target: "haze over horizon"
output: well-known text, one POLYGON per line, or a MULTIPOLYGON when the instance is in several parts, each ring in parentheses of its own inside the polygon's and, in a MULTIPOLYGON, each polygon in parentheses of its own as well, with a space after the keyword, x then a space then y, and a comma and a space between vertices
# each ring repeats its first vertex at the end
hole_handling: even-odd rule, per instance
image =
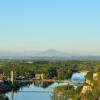
POLYGON ((41 51, 0 51, 0 57, 91 57, 95 56, 96 58, 96 56, 100 57, 100 55, 99 54, 95 54, 91 53, 93 54, 85 53, 78 53, 72 52, 62 51, 51 49, 47 50, 41 51))
POLYGON ((69 53, 78 54, 87 54, 100 55, 100 45, 99 47, 100 41, 100 1, 98 0, 86 0, 82 1, 78 0, 69 0, 71 1, 63 0, 14 0, 4 0, 0 1, 0 52, 4 51, 7 52, 12 52, 41 51, 52 49, 69 53))

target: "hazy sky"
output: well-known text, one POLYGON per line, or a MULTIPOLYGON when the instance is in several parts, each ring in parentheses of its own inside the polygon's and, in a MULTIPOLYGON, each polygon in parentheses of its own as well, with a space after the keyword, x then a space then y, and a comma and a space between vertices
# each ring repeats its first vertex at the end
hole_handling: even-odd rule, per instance
POLYGON ((66 52, 81 53, 100 54, 100 0, 0 0, 0 51, 34 51, 38 50, 39 51, 49 49, 54 49, 64 51, 66 52))

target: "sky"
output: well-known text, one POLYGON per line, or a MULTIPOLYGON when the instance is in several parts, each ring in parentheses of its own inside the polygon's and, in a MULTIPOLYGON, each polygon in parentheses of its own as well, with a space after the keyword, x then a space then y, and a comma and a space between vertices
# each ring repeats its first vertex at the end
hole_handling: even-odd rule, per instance
POLYGON ((95 54, 100 55, 100 4, 100 0, 0 0, 0 51, 13 51, 17 52, 18 51, 41 51, 50 49, 54 49, 66 52, 74 53, 87 54, 95 54))

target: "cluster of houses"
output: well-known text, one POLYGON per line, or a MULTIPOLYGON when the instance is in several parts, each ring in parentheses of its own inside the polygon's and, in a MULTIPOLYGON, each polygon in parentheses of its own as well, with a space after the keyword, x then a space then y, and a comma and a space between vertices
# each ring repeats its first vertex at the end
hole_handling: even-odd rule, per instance
MULTIPOLYGON (((93 82, 92 84, 91 81, 87 79, 86 78, 85 84, 84 82, 83 88, 81 93, 84 94, 88 91, 92 91, 93 82)), ((93 80, 97 80, 98 78, 98 73, 93 73, 93 80)))

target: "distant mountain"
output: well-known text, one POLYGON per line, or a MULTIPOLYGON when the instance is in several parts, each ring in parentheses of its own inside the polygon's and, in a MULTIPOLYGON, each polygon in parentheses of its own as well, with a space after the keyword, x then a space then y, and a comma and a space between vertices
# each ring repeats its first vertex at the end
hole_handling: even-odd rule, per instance
POLYGON ((38 51, 39 52, 35 51, 19 52, 12 52, 6 51, 8 52, 4 51, 0 52, 0 59, 28 59, 43 60, 100 60, 100 56, 99 55, 97 56, 93 55, 95 56, 91 55, 86 55, 76 54, 72 54, 56 50, 47 50, 45 51, 40 52, 38 51))
POLYGON ((67 53, 55 50, 45 50, 47 51, 40 52, 34 55, 34 56, 41 57, 71 57, 73 55, 68 53, 67 53))

